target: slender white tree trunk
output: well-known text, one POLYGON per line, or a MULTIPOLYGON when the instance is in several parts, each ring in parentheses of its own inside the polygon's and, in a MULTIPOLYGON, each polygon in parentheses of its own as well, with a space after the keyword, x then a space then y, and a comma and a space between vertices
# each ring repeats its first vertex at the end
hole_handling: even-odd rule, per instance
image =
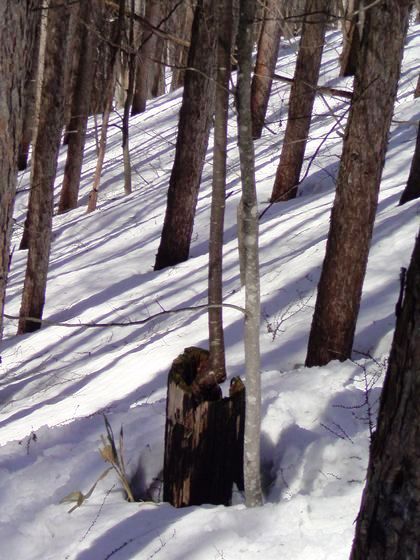
POLYGON ((238 39, 238 63, 239 67, 237 100, 238 106, 238 136, 242 183, 243 240, 245 247, 245 307, 246 311, 244 340, 245 344, 246 404, 244 453, 244 474, 246 506, 251 507, 262 505, 262 495, 260 477, 260 430, 261 416, 260 407, 261 399, 260 376, 260 290, 258 244, 258 215, 255 179, 254 151, 252 136, 251 101, 251 83, 253 32, 252 24, 254 19, 255 5, 254 0, 240 0, 240 17, 238 39))

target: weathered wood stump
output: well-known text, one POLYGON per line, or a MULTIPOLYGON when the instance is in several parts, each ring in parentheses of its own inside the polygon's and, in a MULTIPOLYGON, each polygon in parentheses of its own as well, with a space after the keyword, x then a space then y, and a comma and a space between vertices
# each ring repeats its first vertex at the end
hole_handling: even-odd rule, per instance
POLYGON ((245 388, 240 378, 232 378, 229 397, 223 398, 221 390, 213 374, 208 371, 208 351, 198 348, 192 347, 187 349, 173 361, 168 377, 165 441, 164 476, 164 500, 176 507, 181 507, 206 503, 229 505, 231 501, 233 482, 243 491, 243 451, 245 404, 245 388))

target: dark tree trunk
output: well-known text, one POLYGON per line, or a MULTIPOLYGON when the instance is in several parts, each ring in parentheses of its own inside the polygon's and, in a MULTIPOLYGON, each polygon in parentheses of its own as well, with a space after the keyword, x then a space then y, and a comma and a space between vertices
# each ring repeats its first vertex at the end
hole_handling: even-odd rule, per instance
POLYGON ((20 142, 18 156, 18 170, 22 171, 27 168, 28 161, 29 149, 33 139, 35 119, 36 98, 37 78, 39 62, 40 41, 41 33, 41 16, 42 10, 34 10, 34 33, 33 50, 30 57, 25 84, 23 114, 22 136, 20 142))
POLYGON ((290 199, 296 196, 309 131, 320 68, 330 2, 326 0, 307 0, 305 8, 305 16, 297 59, 295 73, 290 95, 288 117, 282 150, 271 197, 271 202, 276 202, 290 199))
POLYGON ((420 73, 417 82, 416 88, 414 94, 414 98, 416 98, 420 97, 420 73))
POLYGON ((67 61, 64 80, 64 114, 63 121, 65 126, 65 130, 63 136, 63 145, 67 147, 71 131, 71 121, 73 98, 75 91, 81 52, 82 34, 80 28, 80 8, 81 2, 71 3, 69 9, 70 11, 67 47, 65 57, 67 61))
POLYGON ((39 0, 1 0, 0 5, 0 110, 0 175, 0 340, 3 332, 3 317, 7 279, 10 261, 10 244, 12 228, 12 220, 16 188, 18 147, 22 136, 22 127, 24 99, 24 87, 31 56, 33 52, 33 44, 36 31, 36 12, 40 7, 39 0))
POLYGON ((202 171, 205 159, 214 105, 214 65, 216 40, 215 9, 213 0, 199 0, 195 13, 192 34, 192 41, 190 49, 179 121, 175 158, 170 180, 166 212, 162 235, 155 263, 155 271, 188 260, 196 206, 202 171))
POLYGON ((420 197, 420 124, 417 130, 417 136, 415 149, 412 160, 409 175, 406 186, 403 192, 399 202, 400 205, 420 197))
POLYGON ((78 197, 87 127, 91 98, 93 79, 95 69, 94 62, 96 57, 95 53, 97 46, 97 36, 91 28, 98 26, 94 16, 98 16, 98 7, 96 1, 88 0, 82 0, 80 6, 80 21, 77 32, 81 34, 81 43, 79 61, 76 73, 71 112, 67 157, 64 171, 64 175, 58 210, 59 213, 64 213, 77 207, 78 197))
MULTIPOLYGON (((154 72, 156 64, 154 60, 158 38, 152 31, 144 30, 142 37, 141 46, 137 55, 137 62, 136 81, 133 99, 131 114, 135 115, 146 111, 146 101, 150 98, 154 79, 154 72)), ((145 19, 152 25, 156 27, 160 23, 162 11, 161 8, 161 0, 147 0, 145 19)))
POLYGON ((356 70, 361 38, 360 35, 360 24, 358 12, 360 5, 360 0, 349 0, 345 15, 345 20, 343 24, 343 47, 340 59, 340 76, 351 76, 355 74, 356 70))
POLYGON ((20 314, 18 333, 31 332, 40 328, 40 322, 32 321, 26 317, 42 318, 45 297, 51 240, 53 205, 53 193, 62 128, 64 103, 63 104, 65 66, 62 55, 66 47, 69 13, 66 1, 59 6, 48 10, 47 36, 45 58, 45 65, 42 84, 40 113, 37 136, 33 151, 31 185, 28 215, 29 249, 20 314))
POLYGON ((351 356, 354 334, 366 268, 389 132, 398 82, 408 19, 410 1, 387 0, 366 10, 365 29, 360 50, 359 64, 356 72, 353 99, 345 135, 334 203, 332 211, 326 254, 318 287, 318 293, 309 340, 306 366, 324 365, 333 359, 345 360, 351 356))
POLYGON ((420 236, 419 232, 408 271, 406 281, 402 273, 400 298, 396 309, 397 319, 387 372, 381 397, 377 429, 372 442, 366 485, 362 499, 350 560, 415 560, 420 558, 420 357, 420 236))
POLYGON ((210 305, 217 305, 221 307, 208 308, 209 327, 210 368, 215 374, 219 382, 223 381, 226 377, 222 303, 223 283, 222 279, 223 261, 223 241, 226 187, 226 169, 227 135, 229 104, 229 85, 233 31, 233 5, 232 0, 219 0, 217 10, 218 33, 217 46, 217 69, 216 80, 213 171, 212 200, 210 226, 208 300, 210 305))
POLYGON ((163 499, 176 507, 199 505, 206 503, 229 505, 231 500, 233 482, 243 491, 243 449, 245 402, 245 388, 239 377, 231 380, 230 398, 222 398, 220 388, 212 377, 206 377, 208 370, 208 352, 197 348, 187 348, 173 363, 168 376, 168 385, 165 434, 164 483, 163 499))
POLYGON ((272 85, 273 75, 275 72, 282 28, 282 21, 277 0, 268 0, 265 9, 263 23, 258 45, 257 57, 252 81, 251 98, 252 122, 252 132, 254 140, 260 138, 262 133, 272 85))

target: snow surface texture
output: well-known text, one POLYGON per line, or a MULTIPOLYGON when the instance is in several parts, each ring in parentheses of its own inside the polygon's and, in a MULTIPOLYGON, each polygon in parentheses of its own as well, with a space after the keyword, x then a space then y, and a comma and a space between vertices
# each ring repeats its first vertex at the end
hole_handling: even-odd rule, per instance
MULTIPOLYGON (((318 97, 307 152, 309 169, 296 200, 272 206, 260 220, 262 320, 261 331, 263 403, 262 452, 265 506, 249 511, 236 491, 232 508, 205 506, 177 510, 160 501, 166 380, 171 361, 189 345, 207 346, 207 315, 202 311, 174 314, 141 325, 95 329, 46 326, 35 334, 13 338, 17 322, 8 320, 2 350, 0 389, 0 558, 9 560, 104 559, 231 560, 242 559, 339 560, 348 558, 367 465, 370 425, 375 422, 379 395, 394 327, 394 309, 398 294, 400 266, 408 266, 417 227, 417 202, 396 206, 408 175, 420 112, 420 100, 412 100, 419 69, 420 26, 412 26, 408 37, 370 257, 355 341, 354 360, 306 370, 303 365, 318 280, 323 259, 335 178, 339 164, 347 104, 344 100, 318 97), (91 497, 72 513, 67 513, 73 504, 59 502, 73 491, 87 492, 106 467, 99 453, 105 412, 116 433, 124 426, 125 459, 145 502, 128 504, 113 472, 99 482, 91 497), (315 160, 310 160, 328 132, 315 160)), ((210 207, 212 155, 210 143, 199 199, 190 261, 159 272, 152 271, 165 211, 166 191, 173 158, 181 90, 150 102, 147 113, 130 120, 134 194, 123 197, 123 173, 120 131, 112 126, 97 211, 87 216, 86 204, 95 164, 94 126, 91 121, 81 188, 80 209, 56 218, 44 318, 54 322, 88 322, 137 321, 160 311, 206 303, 208 234, 210 207)), ((289 86, 275 82, 269 109, 269 127, 256 145, 257 184, 261 212, 267 207, 285 128, 289 86)), ((244 294, 240 287, 235 220, 240 188, 235 116, 232 109, 229 136, 224 288, 225 302, 242 306, 244 294)), ((236 310, 224 310, 229 377, 243 373, 243 318, 236 310)), ((352 82, 338 79, 339 32, 329 32, 320 82, 344 87, 352 82)), ((18 315, 26 253, 14 251, 6 313, 18 315)), ((17 248, 25 214, 30 171, 20 175, 14 242, 17 248)), ((293 41, 281 46, 277 71, 292 77, 297 43, 293 41)), ((56 187, 58 196, 65 160, 62 148, 56 187)))

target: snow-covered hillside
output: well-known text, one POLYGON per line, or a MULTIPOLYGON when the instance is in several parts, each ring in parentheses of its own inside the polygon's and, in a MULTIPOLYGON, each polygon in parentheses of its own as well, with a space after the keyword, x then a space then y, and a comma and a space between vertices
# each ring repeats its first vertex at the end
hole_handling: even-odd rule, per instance
MULTIPOLYGON (((322 263, 348 105, 344 100, 318 97, 307 152, 308 172, 296 200, 271 206, 260 221, 262 320, 261 332, 263 401, 262 448, 265 506, 247 511, 238 492, 231 508, 206 506, 178 510, 160 502, 166 379, 172 360, 188 346, 207 346, 207 317, 203 311, 173 313, 143 324, 97 328, 46 325, 36 334, 14 337, 16 321, 6 320, 0 379, 0 560, 17 560, 148 560, 255 560, 343 560, 348 558, 368 459, 369 431, 374 419, 394 326, 394 309, 399 289, 399 270, 409 262, 418 225, 418 203, 396 206, 408 175, 420 112, 420 99, 412 100, 419 69, 420 27, 410 28, 384 175, 352 361, 308 369, 303 367, 318 278, 322 263), (125 459, 145 497, 144 503, 126 503, 119 482, 112 472, 100 481, 89 499, 69 515, 71 504, 59 502, 73 491, 87 492, 106 467, 99 453, 105 413, 116 433, 124 426, 125 459)), ((112 126, 97 212, 85 214, 96 158, 93 120, 90 127, 78 210, 56 217, 44 318, 52 323, 137 322, 159 312, 206 303, 208 233, 210 209, 212 153, 210 143, 198 205, 190 259, 183 264, 157 272, 152 272, 165 210, 167 187, 173 159, 181 91, 151 101, 147 113, 132 119, 131 142, 134 194, 124 197, 120 129, 112 126)), ((225 302, 241 306, 244 295, 240 287, 236 231, 236 210, 240 195, 239 161, 236 145, 236 118, 232 109, 229 136, 224 288, 225 302)), ((271 99, 268 128, 256 145, 257 187, 261 212, 267 207, 281 147, 287 113, 288 86, 276 82, 271 99)), ((20 175, 14 241, 16 245, 10 276, 6 314, 18 315, 26 254, 17 250, 25 214, 30 171, 20 175)), ((232 308, 224 311, 229 377, 243 374, 243 317, 232 308)), ((321 83, 352 86, 338 78, 339 32, 329 32, 323 59, 321 83)), ((281 47, 277 72, 292 77, 296 46, 293 41, 281 47)), ((66 154, 62 148, 56 187, 58 196, 66 154)))

